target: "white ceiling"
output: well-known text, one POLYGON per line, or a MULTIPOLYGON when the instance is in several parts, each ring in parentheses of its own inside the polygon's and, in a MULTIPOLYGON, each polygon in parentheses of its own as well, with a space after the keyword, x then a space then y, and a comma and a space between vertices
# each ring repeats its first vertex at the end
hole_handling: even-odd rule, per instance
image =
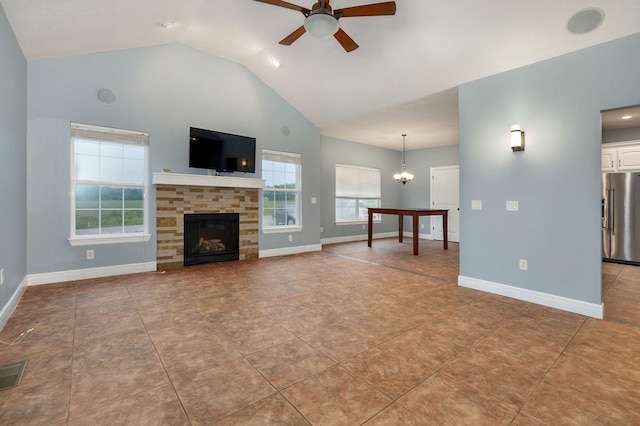
POLYGON ((628 107, 612 110, 602 112, 601 117, 601 124, 604 131, 616 129, 620 129, 634 127, 640 127, 640 106, 635 106, 631 107, 628 107))
MULTIPOLYGON (((282 46, 277 43, 302 24, 304 16, 297 11, 248 0, 0 0, 27 60, 77 55, 96 52, 173 43, 180 43, 243 64, 329 136, 402 150, 402 133, 407 133, 407 150, 458 143, 457 88, 459 84, 639 32, 640 28, 640 0, 397 0, 396 16, 342 18, 341 26, 361 47, 347 54, 334 39, 319 40, 305 34, 291 46, 282 46), (595 6, 605 12, 604 23, 590 33, 575 36, 566 30, 567 21, 576 11, 595 6), (167 30, 159 25, 167 19, 176 24, 167 30), (271 65, 271 58, 276 58, 284 65, 277 69, 271 65)), ((382 1, 378 0, 332 0, 334 9, 382 1)), ((315 0, 293 0, 289 2, 310 8, 315 0)))

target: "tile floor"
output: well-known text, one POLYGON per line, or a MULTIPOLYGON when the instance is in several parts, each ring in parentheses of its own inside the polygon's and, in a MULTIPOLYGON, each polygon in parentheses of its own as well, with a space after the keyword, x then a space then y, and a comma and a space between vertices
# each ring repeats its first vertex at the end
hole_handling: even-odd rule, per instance
POLYGON ((455 286, 458 273, 458 245, 445 252, 439 242, 421 241, 420 256, 411 256, 411 245, 390 240, 375 240, 372 249, 362 242, 325 246, 323 252, 243 262, 230 262, 168 271, 30 287, 0 336, 6 342, 32 326, 34 330, 18 345, 0 349, 0 366, 27 358, 29 363, 21 386, 0 392, 0 424, 84 425, 93 424, 187 425, 192 424, 246 425, 386 425, 465 424, 472 425, 611 424, 640 425, 640 268, 611 264, 603 264, 604 298, 607 308, 606 322, 455 286))

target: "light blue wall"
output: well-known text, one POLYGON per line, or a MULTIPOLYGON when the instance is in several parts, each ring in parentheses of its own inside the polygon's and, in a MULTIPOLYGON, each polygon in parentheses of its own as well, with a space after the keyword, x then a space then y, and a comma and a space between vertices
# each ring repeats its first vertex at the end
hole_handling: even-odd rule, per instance
POLYGON ((27 109, 26 103, 27 83, 26 75, 27 64, 5 15, 4 11, 0 6, 0 163, 0 197, 3 207, 0 211, 0 268, 4 268, 5 282, 0 288, 0 314, 7 305, 26 275, 27 267, 27 236, 26 205, 25 195, 27 191, 26 179, 27 175, 26 169, 27 109))
MULTIPOLYGON (((321 140, 321 207, 321 222, 323 229, 322 238, 335 238, 368 235, 362 224, 336 225, 335 220, 335 167, 337 163, 365 167, 377 168, 381 169, 382 189, 382 207, 395 207, 401 204, 402 200, 401 192, 396 181, 392 177, 399 165, 397 151, 367 145, 323 136, 321 140)), ((374 232, 379 233, 397 231, 397 220, 384 216, 383 222, 374 226, 374 232)))
POLYGON ((640 34, 628 37, 463 85, 459 88, 460 122, 461 228, 460 272, 462 276, 528 289, 596 304, 601 303, 600 158, 601 140, 600 111, 617 107, 640 104, 640 34), (509 146, 510 125, 520 123, 526 132, 526 151, 513 154, 509 146), (505 212, 506 200, 519 200, 520 212, 505 212), (470 211, 471 199, 483 201, 482 211, 470 211), (518 259, 528 259, 528 271, 519 271, 518 259))
MULTIPOLYGON (((192 126, 257 137, 257 155, 264 148, 302 153, 304 190, 303 219, 305 232, 294 235, 294 245, 319 244, 319 206, 310 204, 310 198, 320 193, 319 172, 319 130, 243 66, 182 46, 163 46, 93 54, 74 57, 31 61, 28 65, 28 222, 28 272, 32 274, 156 261, 156 236, 147 243, 72 247, 68 244, 70 212, 69 188, 70 180, 69 122, 76 122, 149 132, 150 173, 166 168, 183 173, 206 173, 202 170, 188 168, 188 130, 192 126), (119 96, 116 103, 107 106, 96 99, 96 91, 103 87, 113 90, 119 96), (95 259, 91 261, 84 259, 87 248, 95 249, 95 259), (284 136, 280 130, 284 124, 290 128, 290 135, 284 136)), ((260 250, 283 246, 284 235, 260 235, 260 250)), ((151 233, 155 235, 155 191, 152 186, 149 202, 151 233)), ((255 177, 261 174, 259 160, 255 177)), ((254 177, 250 174, 238 174, 244 177, 254 177)))

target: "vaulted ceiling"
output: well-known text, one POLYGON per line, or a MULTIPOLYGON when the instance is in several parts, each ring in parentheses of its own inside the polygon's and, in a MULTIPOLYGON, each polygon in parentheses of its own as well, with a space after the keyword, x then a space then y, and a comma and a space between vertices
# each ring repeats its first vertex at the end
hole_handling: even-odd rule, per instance
MULTIPOLYGON (((277 43, 302 24, 304 16, 298 11, 248 0, 0 0, 27 60, 68 56, 113 50, 176 43, 183 44, 244 65, 322 130, 323 135, 399 150, 403 149, 401 133, 407 133, 407 149, 454 144, 458 141, 457 85, 463 83, 635 33, 640 32, 640 0, 397 0, 397 13, 393 16, 340 18, 340 26, 361 46, 349 54, 332 38, 321 40, 305 34, 289 47, 277 43), (593 31, 578 35, 567 31, 567 22, 577 12, 593 6, 604 12, 604 21, 593 31), (283 64, 278 69, 272 65, 273 58, 283 64)), ((378 2, 383 0, 332 0, 333 9, 378 2)), ((296 0, 291 2, 310 8, 315 0, 296 0)))

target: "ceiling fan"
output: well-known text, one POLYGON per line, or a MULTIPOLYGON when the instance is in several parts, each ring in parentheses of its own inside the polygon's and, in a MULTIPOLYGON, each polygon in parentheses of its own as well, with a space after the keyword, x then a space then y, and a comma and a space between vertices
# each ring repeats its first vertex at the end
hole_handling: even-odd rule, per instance
POLYGON ((304 24, 278 43, 285 45, 290 45, 294 42, 306 32, 317 38, 327 38, 333 36, 348 53, 360 47, 345 31, 341 29, 338 20, 342 18, 370 16, 394 15, 396 11, 396 6, 395 1, 389 1, 380 3, 356 6, 333 10, 330 5, 330 0, 319 0, 310 9, 280 0, 256 0, 256 1, 299 11, 305 16, 304 24))

